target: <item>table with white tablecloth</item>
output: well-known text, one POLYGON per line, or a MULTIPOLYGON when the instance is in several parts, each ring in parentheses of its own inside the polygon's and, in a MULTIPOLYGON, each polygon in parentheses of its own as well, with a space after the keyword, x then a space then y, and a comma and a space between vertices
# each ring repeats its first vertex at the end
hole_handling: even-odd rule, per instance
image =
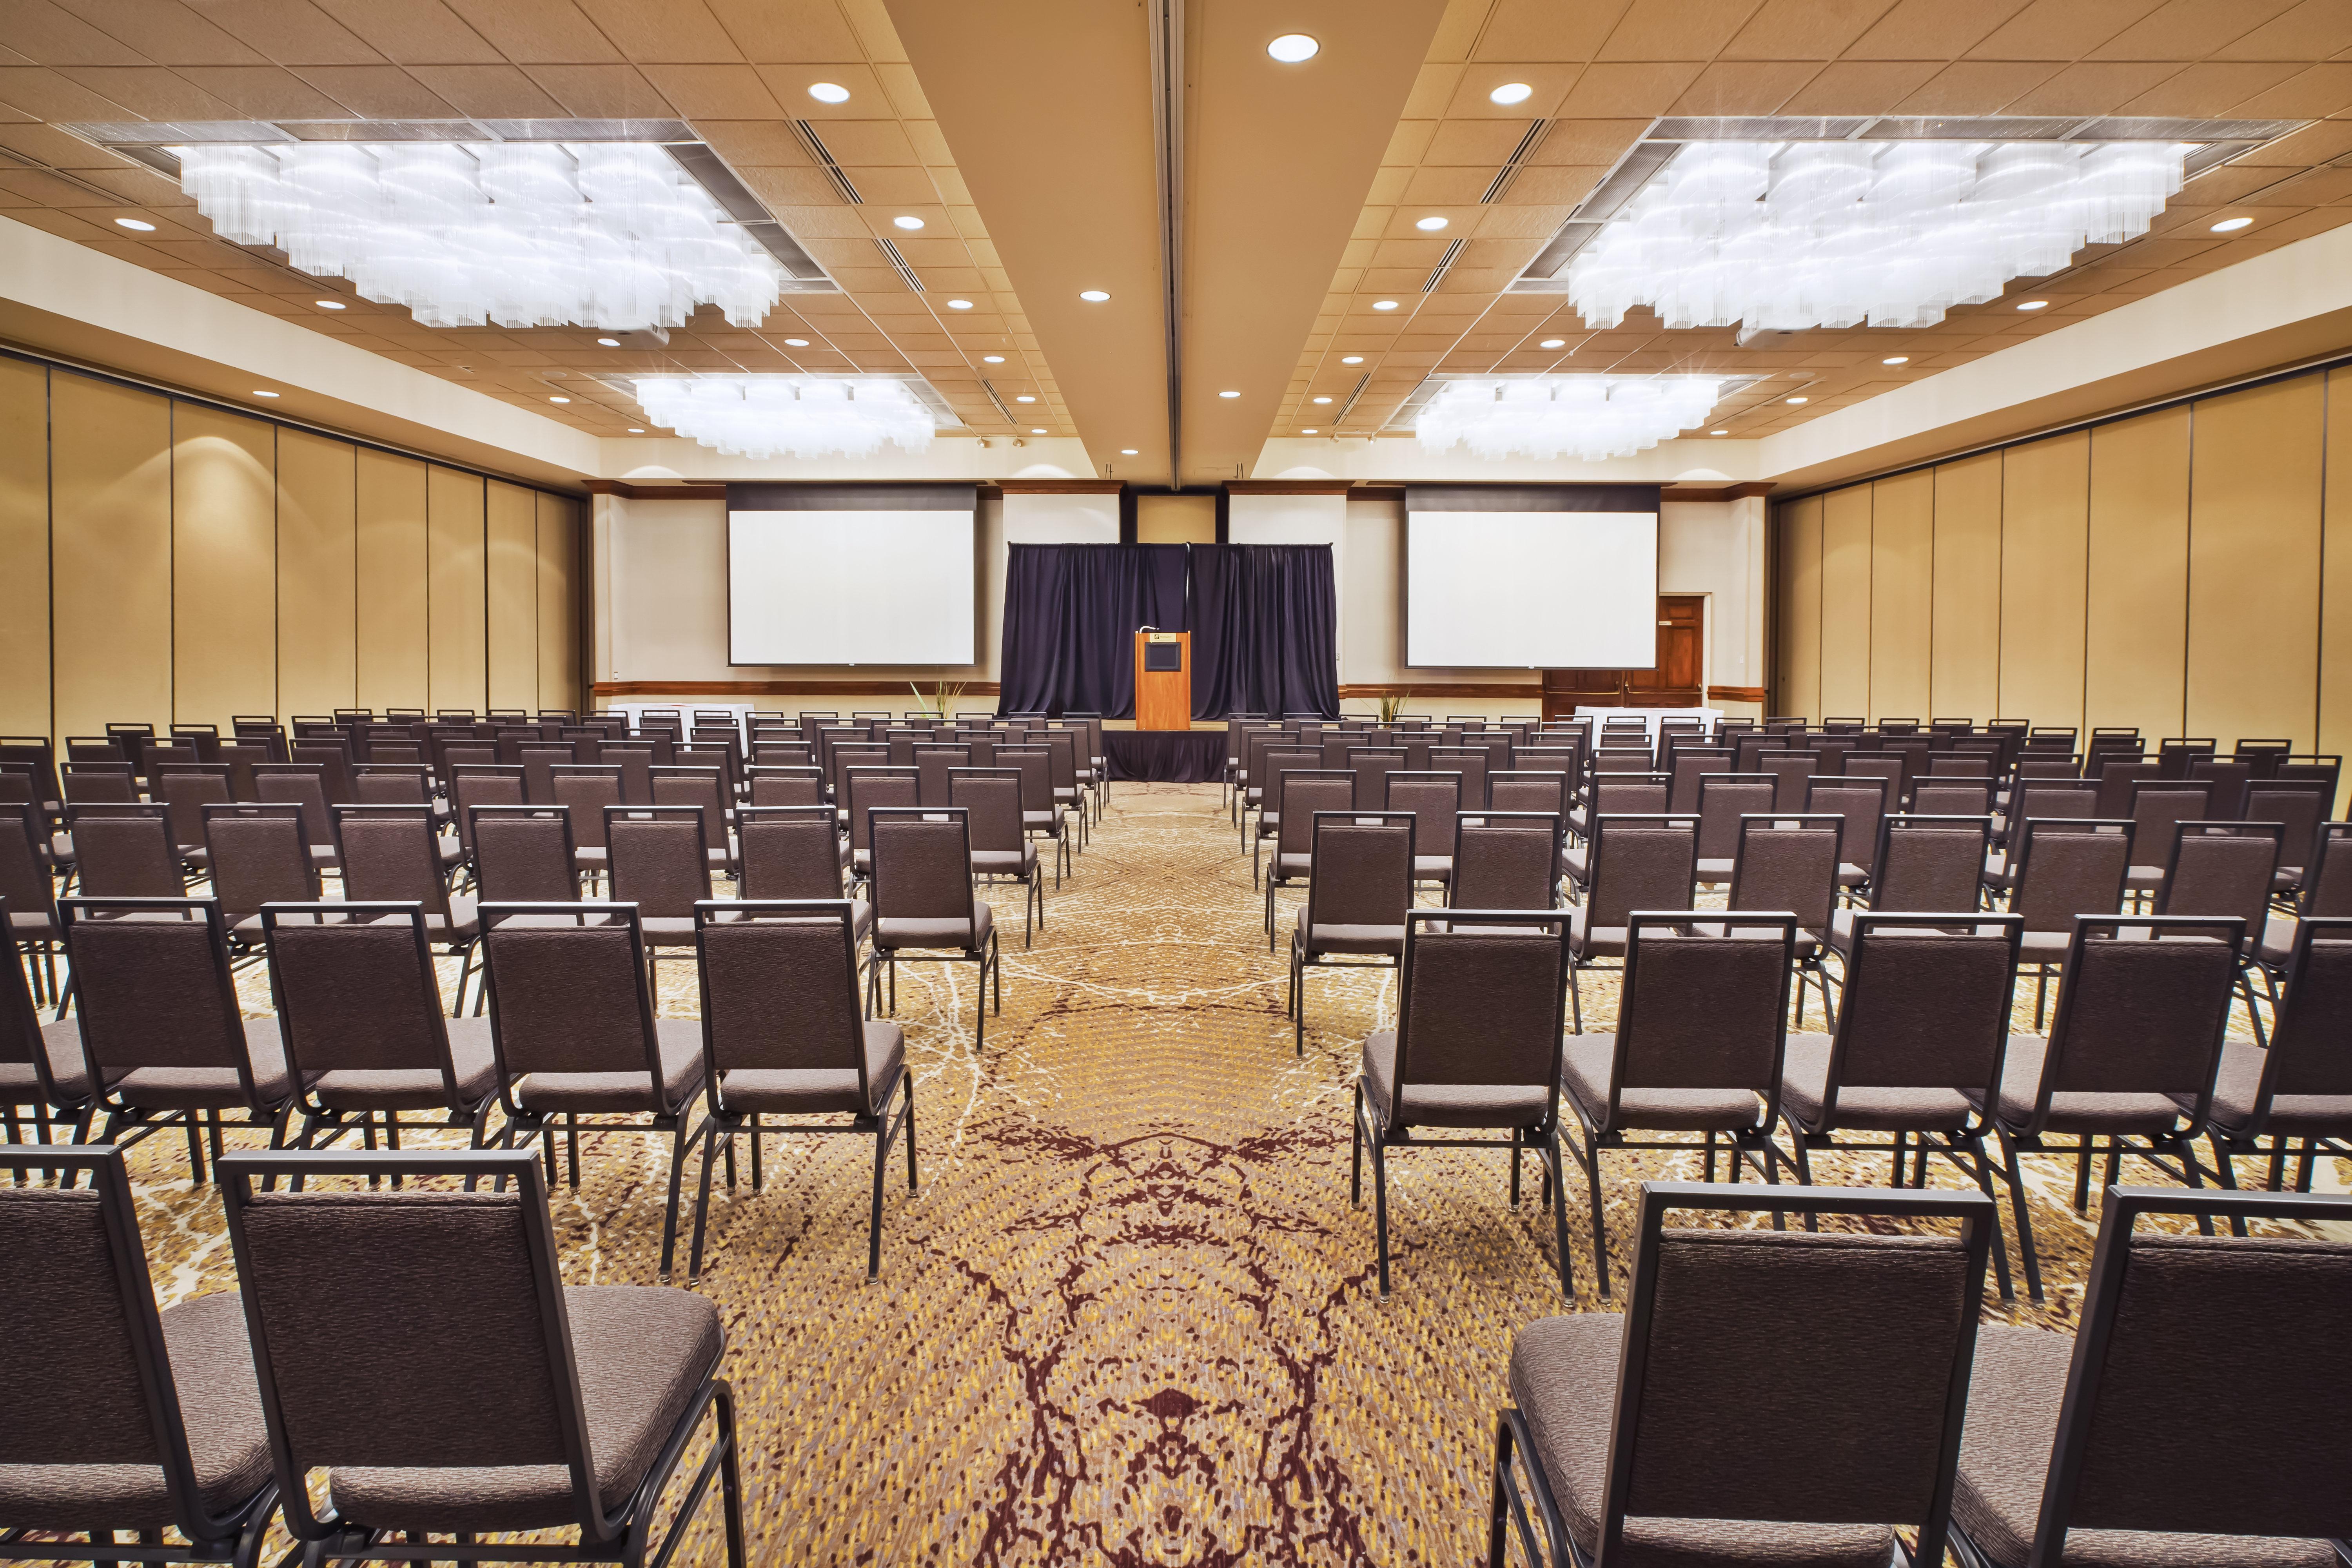
POLYGON ((1580 706, 1574 710, 1574 718, 1592 720, 1596 737, 1607 719, 1635 717, 1643 718, 1646 736, 1654 747, 1662 720, 1701 721, 1704 729, 1710 733, 1724 716, 1723 710, 1701 707, 1664 708, 1603 707, 1580 706))

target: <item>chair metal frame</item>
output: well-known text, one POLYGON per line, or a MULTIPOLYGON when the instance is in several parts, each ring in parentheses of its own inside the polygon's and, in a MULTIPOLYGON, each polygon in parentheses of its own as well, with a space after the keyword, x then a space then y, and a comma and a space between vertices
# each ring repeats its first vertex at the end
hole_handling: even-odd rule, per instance
MULTIPOLYGON (((980 965, 980 986, 976 1000, 975 1056, 984 1043, 984 1032, 992 977, 994 1008, 1002 1016, 1002 963, 999 934, 992 924, 984 948, 953 950, 915 950, 933 956, 904 958, 907 963, 973 963, 980 965)), ((950 817, 961 826, 964 843, 962 864, 971 902, 968 920, 976 933, 981 900, 970 867, 969 807, 877 806, 868 808, 868 841, 871 845, 873 825, 885 818, 938 822, 950 817)), ((892 1016, 896 1011, 896 966, 901 960, 901 950, 880 945, 880 923, 885 917, 877 887, 874 890, 876 951, 868 971, 869 1014, 877 1010, 892 1016), (884 971, 887 971, 887 1005, 884 995, 884 971)))
MULTIPOLYGON (((1305 971, 1309 967, 1352 968, 1399 968, 1402 962, 1402 946, 1397 958, 1376 957, 1352 962, 1320 956, 1306 946, 1307 933, 1313 930, 1316 894, 1323 880, 1315 875, 1314 865, 1320 856, 1319 838, 1325 821, 1335 819, 1355 826, 1402 826, 1406 835, 1406 900, 1402 912, 1409 918, 1412 906, 1412 868, 1415 848, 1415 813, 1347 809, 1313 812, 1307 902, 1298 912, 1301 925, 1294 929, 1290 944, 1288 1016, 1295 1024, 1295 1052, 1304 1058, 1305 971)), ((1353 770, 1314 770, 1337 773, 1353 770)))

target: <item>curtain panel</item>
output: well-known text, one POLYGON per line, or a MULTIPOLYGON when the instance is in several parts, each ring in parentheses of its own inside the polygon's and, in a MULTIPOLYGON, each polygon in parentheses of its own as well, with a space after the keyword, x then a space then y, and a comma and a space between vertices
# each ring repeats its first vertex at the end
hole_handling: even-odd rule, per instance
POLYGON ((1098 713, 1107 718, 1133 718, 1135 699, 1133 634, 1146 624, 1165 631, 1188 630, 1184 545, 1016 544, 1008 547, 1002 636, 999 713, 1098 713))

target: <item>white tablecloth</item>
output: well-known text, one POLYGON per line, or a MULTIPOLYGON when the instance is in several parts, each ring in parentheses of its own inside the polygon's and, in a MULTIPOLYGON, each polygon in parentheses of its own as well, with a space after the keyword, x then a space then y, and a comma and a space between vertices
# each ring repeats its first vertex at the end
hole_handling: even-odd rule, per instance
POLYGON ((1628 708, 1580 706, 1575 710, 1574 717, 1592 719, 1596 739, 1602 725, 1609 718, 1642 717, 1651 743, 1655 744, 1661 719, 1700 720, 1710 733, 1723 715, 1722 710, 1701 707, 1663 708, 1628 708))

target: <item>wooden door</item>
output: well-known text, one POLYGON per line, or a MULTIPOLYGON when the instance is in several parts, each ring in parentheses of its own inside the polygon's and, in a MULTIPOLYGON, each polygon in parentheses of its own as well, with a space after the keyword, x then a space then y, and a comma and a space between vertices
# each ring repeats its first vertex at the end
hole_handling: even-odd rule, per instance
POLYGON ((1702 705, 1705 688, 1705 595, 1679 595, 1658 596, 1655 667, 1648 669, 1579 669, 1544 670, 1542 678, 1542 711, 1546 719, 1569 714, 1579 707, 1676 707, 1702 705))

